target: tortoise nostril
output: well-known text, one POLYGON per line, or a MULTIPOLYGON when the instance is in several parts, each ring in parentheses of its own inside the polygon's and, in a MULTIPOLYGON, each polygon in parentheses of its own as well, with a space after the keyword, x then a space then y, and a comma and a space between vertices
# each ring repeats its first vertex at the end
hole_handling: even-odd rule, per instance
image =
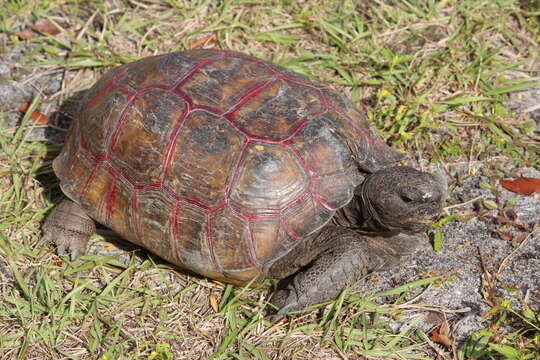
POLYGON ((438 192, 428 191, 423 194, 421 198, 423 202, 430 203, 436 203, 440 201, 440 194, 436 193, 438 192))

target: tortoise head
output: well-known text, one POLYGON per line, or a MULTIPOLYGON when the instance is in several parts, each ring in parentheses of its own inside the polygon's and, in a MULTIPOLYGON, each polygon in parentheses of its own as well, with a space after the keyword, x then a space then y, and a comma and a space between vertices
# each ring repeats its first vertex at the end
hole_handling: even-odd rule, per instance
POLYGON ((427 230, 440 212, 446 195, 447 187, 446 182, 441 175, 435 175, 408 167, 397 166, 385 169, 367 176, 365 181, 360 185, 359 198, 364 224, 370 231, 383 232, 389 231, 393 232, 416 233, 427 230))

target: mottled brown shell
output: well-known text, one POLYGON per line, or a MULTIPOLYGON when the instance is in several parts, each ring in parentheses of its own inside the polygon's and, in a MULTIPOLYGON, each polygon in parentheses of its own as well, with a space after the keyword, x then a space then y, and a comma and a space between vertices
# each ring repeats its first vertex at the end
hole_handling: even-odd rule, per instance
POLYGON ((111 70, 89 91, 60 155, 53 163, 65 194, 83 206, 91 217, 112 229, 124 238, 142 246, 171 262, 206 276, 235 283, 244 283, 261 274, 267 266, 290 250, 304 237, 318 230, 330 220, 336 210, 351 201, 355 187, 362 181, 361 172, 372 172, 395 162, 399 157, 374 134, 364 114, 344 98, 294 72, 243 54, 217 50, 194 50, 146 58, 111 70))

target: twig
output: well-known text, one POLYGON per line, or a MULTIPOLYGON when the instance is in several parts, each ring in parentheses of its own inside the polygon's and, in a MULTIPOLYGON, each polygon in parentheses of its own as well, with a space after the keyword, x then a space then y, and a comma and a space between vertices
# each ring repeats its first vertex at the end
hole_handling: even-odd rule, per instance
POLYGON ((465 202, 448 206, 443 208, 444 211, 448 211, 450 209, 463 206, 481 199, 485 197, 485 195, 481 195, 477 197, 469 200, 465 202))
POLYGON ((486 262, 481 248, 477 245, 477 249, 479 257, 482 273, 480 278, 481 282, 480 288, 480 292, 486 303, 492 308, 496 302, 493 300, 496 289, 494 278, 493 274, 489 270, 486 262))
POLYGON ((521 112, 526 113, 532 112, 538 109, 540 109, 540 104, 535 104, 537 105, 534 105, 525 109, 521 112))
POLYGON ((506 264, 509 260, 511 258, 527 243, 529 239, 533 237, 533 234, 538 233, 540 233, 540 229, 536 229, 530 233, 529 234, 520 244, 519 246, 512 251, 509 255, 504 258, 502 262, 501 262, 497 271, 497 277, 499 277, 500 273, 502 270, 506 265, 506 264))
POLYGON ((471 308, 470 307, 466 307, 458 309, 448 309, 441 306, 426 305, 420 304, 413 304, 407 305, 404 304, 395 306, 396 308, 405 309, 409 308, 414 309, 418 309, 437 312, 448 313, 463 313, 470 312, 471 308))
POLYGON ((81 29, 76 37, 77 41, 78 39, 79 41, 86 32, 91 23, 92 23, 99 12, 99 10, 95 10, 89 18, 85 23, 81 29))
POLYGON ((340 356, 343 360, 348 360, 348 358, 339 348, 335 341, 334 340, 334 343, 336 346, 334 349, 340 356))

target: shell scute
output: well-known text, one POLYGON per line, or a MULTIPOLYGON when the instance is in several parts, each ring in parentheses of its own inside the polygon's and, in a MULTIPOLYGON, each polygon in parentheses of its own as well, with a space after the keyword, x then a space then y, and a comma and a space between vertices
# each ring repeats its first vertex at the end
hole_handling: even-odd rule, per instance
POLYGON ((103 194, 107 194, 109 188, 113 180, 107 168, 98 163, 94 162, 93 166, 89 166, 90 172, 86 177, 82 176, 86 183, 82 186, 77 188, 81 198, 81 203, 85 209, 92 209, 96 216, 100 218, 105 218, 106 206, 106 198, 103 194))
POLYGON ((345 206, 353 198, 354 188, 361 182, 362 178, 351 156, 350 152, 340 134, 328 122, 324 120, 324 114, 310 120, 298 133, 294 138, 290 146, 295 149, 304 160, 312 169, 316 175, 314 180, 315 191, 323 199, 325 203, 335 209, 345 206))
POLYGON ((256 267, 256 261, 254 255, 252 242, 249 231, 247 221, 240 216, 236 214, 229 208, 224 208, 212 213, 209 228, 212 241, 212 246, 215 256, 216 261, 222 270, 241 270, 256 267))
POLYGON ((201 104, 221 109, 224 113, 229 111, 240 101, 247 90, 271 78, 274 75, 266 68, 254 61, 247 61, 234 57, 226 56, 213 60, 211 66, 207 66, 202 68, 183 83, 180 88, 183 91, 192 99, 195 104, 201 104))
POLYGON ((69 128, 69 130, 62 150, 58 156, 53 160, 52 166, 55 173, 63 177, 71 172, 76 160, 79 153, 79 149, 80 139, 78 135, 79 125, 77 121, 74 121, 69 128))
POLYGON ((233 171, 244 141, 243 137, 226 122, 225 118, 200 110, 192 111, 185 121, 176 142, 167 174, 164 179, 164 184, 173 190, 178 196, 195 199, 207 207, 214 207, 221 203, 226 194, 227 180, 233 171))
POLYGON ((307 119, 318 113, 324 111, 324 105, 321 101, 319 91, 311 88, 280 80, 277 80, 270 83, 259 92, 253 96, 239 108, 235 110, 235 122, 241 129, 247 133, 260 138, 266 138, 276 140, 284 140, 291 136, 299 123, 303 119, 307 119))
POLYGON ((350 152, 340 135, 319 116, 319 117, 310 120, 297 134, 291 144, 291 146, 299 151, 303 157, 311 166, 317 174, 319 176, 336 173, 337 172, 343 172, 355 165, 351 157, 350 152))
POLYGON ((133 236, 136 224, 132 218, 133 214, 130 210, 132 207, 132 198, 133 190, 132 186, 123 179, 119 177, 113 178, 113 182, 109 183, 109 187, 107 191, 107 195, 104 197, 106 202, 105 207, 105 213, 93 215, 93 217, 103 224, 111 224, 110 226, 116 233, 122 237, 140 245, 137 238, 133 236), (103 218, 99 218, 99 216, 103 216, 103 218))
POLYGON ((233 185, 229 200, 235 206, 253 213, 262 212, 278 212, 308 189, 310 182, 308 177, 298 160, 292 153, 277 145, 253 142, 248 147, 239 168, 236 181, 233 185))
POLYGON ((163 191, 151 190, 138 193, 136 197, 136 201, 137 215, 135 220, 137 224, 136 232, 141 242, 141 245, 147 248, 151 248, 154 253, 163 258, 173 263, 178 262, 179 258, 178 253, 175 248, 171 248, 172 238, 171 226, 168 226, 172 211, 175 205, 175 201, 166 195, 163 191))
MULTIPOLYGON (((102 198, 99 198, 99 203, 89 203, 86 199, 86 193, 89 191, 93 191, 94 183, 91 179, 92 175, 95 171, 97 165, 91 154, 83 151, 76 151, 71 156, 72 166, 66 171, 62 173, 57 172, 57 174, 61 174, 61 186, 63 193, 71 199, 78 202, 86 208, 93 206, 99 208, 102 198)), ((96 182, 96 190, 100 191, 106 190, 106 186, 100 182, 96 182)), ((60 163, 55 160, 55 169, 64 168, 62 169, 66 170, 66 163, 60 163)))
POLYGON ((80 133, 84 134, 84 138, 93 152, 103 154, 107 153, 112 135, 123 113, 130 103, 131 98, 129 95, 117 88, 110 88, 105 90, 103 94, 91 98, 83 109, 79 114, 78 125, 79 123, 80 133))
POLYGON ((186 109, 184 101, 172 93, 158 89, 153 89, 136 97, 128 109, 125 115, 129 121, 124 121, 119 129, 111 150, 111 162, 118 170, 127 175, 137 183, 157 183, 160 179, 164 170, 166 158, 164 159, 168 147, 172 141, 171 137, 176 124, 182 120, 186 109))
POLYGON ((189 51, 191 52, 165 54, 146 58, 127 64, 128 70, 118 81, 118 85, 137 90, 154 87, 165 88, 171 88, 176 85, 183 79, 203 61, 217 57, 220 55, 212 51, 204 50, 189 51))
POLYGON ((196 272, 201 273, 209 271, 217 271, 216 267, 213 262, 213 256, 209 247, 206 228, 208 219, 207 212, 198 206, 182 201, 175 217, 171 220, 175 222, 176 231, 172 231, 176 239, 172 246, 180 259, 180 264, 196 272))
POLYGON ((351 168, 344 173, 337 173, 318 177, 316 182, 317 194, 328 207, 334 209, 338 209, 344 206, 350 202, 354 196, 355 184, 360 182, 361 177, 358 173, 357 169, 351 168))
POLYGON ((119 66, 108 71, 89 89, 85 92, 82 104, 88 105, 97 100, 97 98, 110 96, 107 91, 112 88, 116 85, 119 78, 124 75, 128 68, 128 64, 119 66))
POLYGON ((265 264, 285 254, 289 250, 294 247, 298 240, 288 234, 282 225, 280 216, 279 215, 272 217, 262 218, 252 222, 251 229, 253 236, 254 249, 256 257, 261 264, 265 264), (279 242, 275 240, 279 238, 279 242))
POLYGON ((377 171, 389 166, 402 159, 403 155, 393 150, 377 135, 366 114, 363 110, 358 109, 351 101, 331 91, 325 90, 324 93, 330 105, 330 110, 323 116, 334 128, 342 134, 342 138, 346 141, 354 158, 356 164, 363 170, 369 173, 377 171))
POLYGON ((319 230, 331 219, 334 214, 334 211, 327 209, 324 205, 317 201, 313 194, 308 194, 295 204, 283 212, 283 221, 286 225, 285 226, 286 231, 292 236, 302 238, 311 234, 319 230))

